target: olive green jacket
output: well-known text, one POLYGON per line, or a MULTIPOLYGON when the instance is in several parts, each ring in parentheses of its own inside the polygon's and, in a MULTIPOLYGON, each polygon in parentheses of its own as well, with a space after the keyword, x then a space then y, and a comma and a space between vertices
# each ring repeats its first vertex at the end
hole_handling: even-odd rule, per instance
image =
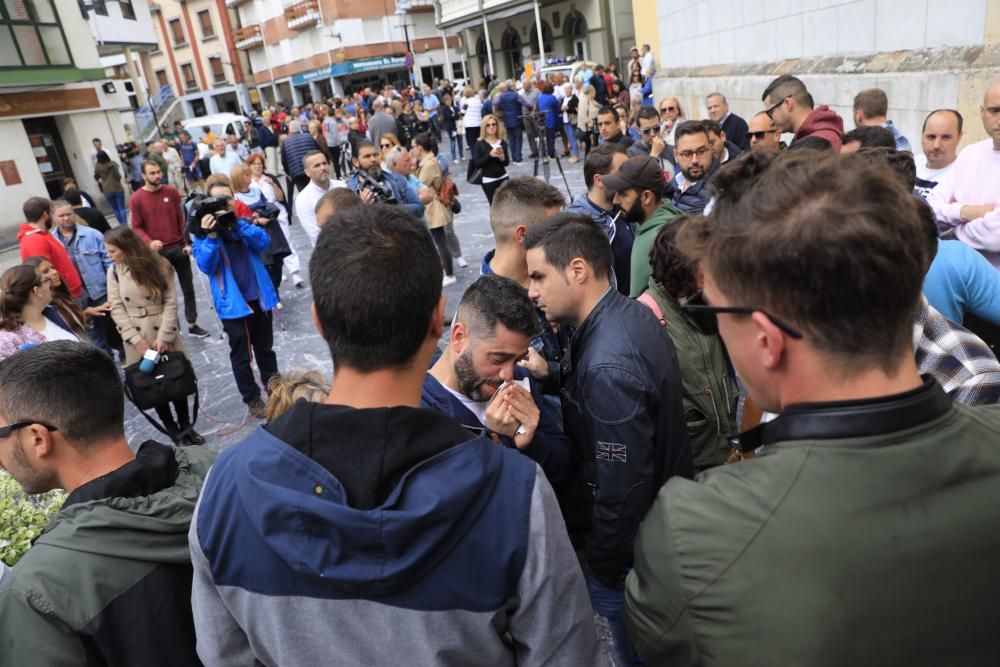
POLYGON ((679 302, 669 295, 653 278, 649 278, 647 293, 659 307, 663 323, 674 344, 677 354, 683 383, 683 401, 694 467, 701 469, 725 463, 730 451, 729 436, 737 433, 736 406, 738 388, 728 369, 724 347, 718 335, 705 335, 696 328, 687 314, 682 311, 679 302))
POLYGON ((642 294, 645 290, 652 272, 650 260, 650 254, 657 235, 661 227, 674 218, 682 213, 668 198, 664 198, 657 209, 638 227, 633 245, 631 256, 630 297, 636 297, 642 294))
POLYGON ((1000 408, 954 406, 932 379, 919 389, 889 399, 792 406, 774 421, 754 428, 763 444, 756 458, 706 471, 693 480, 674 477, 665 484, 641 525, 635 546, 635 567, 626 581, 624 617, 637 649, 649 665, 791 666, 996 665, 1000 654, 1000 577, 996 571, 1000 550, 1000 408))

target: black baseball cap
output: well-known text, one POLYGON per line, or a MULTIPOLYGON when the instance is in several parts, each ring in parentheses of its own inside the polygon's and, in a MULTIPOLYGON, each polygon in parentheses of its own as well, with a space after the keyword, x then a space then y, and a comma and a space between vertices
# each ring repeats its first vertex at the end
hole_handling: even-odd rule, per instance
POLYGON ((636 156, 625 161, 617 172, 601 176, 601 182, 606 190, 616 192, 631 187, 647 190, 662 194, 666 188, 666 180, 659 160, 650 156, 636 156))

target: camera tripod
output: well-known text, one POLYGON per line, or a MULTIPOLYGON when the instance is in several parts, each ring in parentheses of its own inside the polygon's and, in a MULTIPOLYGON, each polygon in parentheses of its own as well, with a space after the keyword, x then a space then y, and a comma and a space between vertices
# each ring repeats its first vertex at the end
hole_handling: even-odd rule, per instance
POLYGON ((546 129, 544 121, 544 117, 534 118, 533 115, 525 115, 527 122, 536 122, 536 150, 533 169, 533 176, 537 178, 539 174, 539 166, 541 165, 544 180, 549 183, 551 179, 550 159, 554 159, 564 182, 570 202, 573 199, 569 184, 563 168, 557 151, 553 151, 554 155, 550 158, 547 148, 546 133, 546 129))

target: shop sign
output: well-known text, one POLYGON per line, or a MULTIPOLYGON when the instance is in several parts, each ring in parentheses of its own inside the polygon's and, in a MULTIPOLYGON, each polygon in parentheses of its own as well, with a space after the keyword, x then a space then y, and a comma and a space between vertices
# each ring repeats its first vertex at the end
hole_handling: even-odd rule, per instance
POLYGON ((395 69, 401 69, 406 67, 406 61, 405 57, 385 56, 337 63, 324 68, 292 76, 292 85, 299 86, 322 79, 338 77, 365 72, 395 69))
POLYGON ((25 116, 82 110, 101 107, 95 88, 85 88, 55 90, 40 92, 32 92, 0 94, 0 117, 25 116))

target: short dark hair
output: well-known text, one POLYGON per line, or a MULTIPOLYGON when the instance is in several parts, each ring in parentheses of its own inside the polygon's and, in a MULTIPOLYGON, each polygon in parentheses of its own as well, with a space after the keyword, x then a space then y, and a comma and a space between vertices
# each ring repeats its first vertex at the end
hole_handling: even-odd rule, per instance
POLYGON ((438 152, 438 143, 430 131, 417 134, 413 139, 413 143, 419 146, 424 150, 427 151, 436 156, 438 152))
POLYGON ((160 170, 159 164, 155 161, 150 159, 144 159, 141 164, 141 173, 144 175, 146 172, 148 167, 153 166, 160 170))
POLYGON ((323 194, 316 204, 315 209, 317 212, 322 206, 329 205, 334 209, 334 216, 355 206, 361 205, 361 199, 356 193, 348 188, 336 187, 323 194))
POLYGON ((888 109, 888 101, 886 93, 877 87, 860 91, 853 100, 853 109, 861 111, 865 118, 883 117, 887 115, 888 109))
POLYGON ((31 223, 40 221, 44 214, 51 213, 52 203, 49 199, 42 197, 32 197, 25 201, 22 207, 22 211, 26 221, 31 223))
POLYGON ((825 151, 833 151, 832 145, 828 140, 816 135, 809 135, 796 140, 789 145, 788 150, 802 150, 825 151))
POLYGON ((498 243, 508 241, 515 227, 519 224, 530 225, 543 219, 545 209, 565 207, 566 201, 562 193, 555 187, 538 178, 526 176, 509 179, 497 189, 490 210, 490 222, 491 228, 498 243))
POLYGON ((908 192, 912 192, 916 184, 916 170, 915 163, 912 153, 905 151, 899 151, 892 147, 877 147, 873 148, 864 148, 857 152, 861 158, 872 164, 880 164, 888 166, 908 192))
POLYGON ((698 290, 695 272, 698 263, 682 253, 678 247, 676 241, 679 231, 688 220, 688 216, 682 214, 667 222, 657 234, 650 252, 651 277, 662 286, 666 293, 677 300, 690 295, 698 290))
POLYGON ((53 341, 19 351, 0 363, 0 413, 10 423, 26 420, 35 420, 56 427, 69 444, 78 449, 110 439, 124 439, 124 398, 118 367, 111 357, 94 346, 74 341, 53 341))
POLYGON ((776 103, 788 97, 793 98, 797 103, 810 108, 814 106, 812 97, 809 93, 804 83, 799 79, 791 75, 785 74, 774 79, 765 89, 762 95, 762 101, 766 102, 769 97, 772 101, 772 103, 776 103))
POLYGON ((607 234, 593 219, 585 215, 565 212, 556 215, 529 229, 524 242, 526 251, 539 246, 544 249, 547 262, 561 271, 575 258, 581 258, 590 265, 597 278, 610 278, 611 273, 612 253, 607 234))
POLYGON ((636 121, 643 119, 653 119, 660 120, 660 115, 655 106, 642 106, 636 114, 636 121))
POLYGON ((895 139, 891 131, 886 128, 879 126, 860 126, 842 135, 842 144, 853 142, 858 142, 861 148, 869 148, 880 147, 895 148, 896 144, 895 139))
POLYGON ((913 198, 885 168, 872 166, 856 155, 795 151, 774 155, 754 152, 722 167, 714 178, 716 205, 711 214, 696 225, 686 224, 679 238, 682 251, 705 266, 722 292, 738 304, 764 308, 798 326, 810 343, 851 373, 875 367, 894 373, 903 352, 912 346, 912 326, 919 307, 927 254, 925 235, 913 198), (817 285, 824 291, 817 299, 817 285), (849 284, 842 279, 850 274, 849 284))
POLYGON ((308 160, 312 157, 316 155, 320 155, 326 157, 326 154, 319 150, 310 150, 304 155, 302 159, 302 163, 303 169, 305 168, 308 160))
POLYGON ((721 137, 723 133, 723 130, 720 124, 710 119, 705 119, 700 121, 699 121, 702 125, 707 133, 714 134, 717 136, 721 137))
POLYGON ((376 150, 376 153, 378 153, 378 147, 371 141, 367 139, 358 140, 358 141, 352 145, 352 150, 356 158, 360 153, 361 149, 366 147, 370 147, 376 150))
POLYGON ((615 154, 627 154, 627 149, 621 144, 616 142, 601 144, 591 150, 587 155, 585 159, 583 172, 586 186, 588 190, 593 186, 595 176, 600 175, 604 176, 610 173, 615 154))
POLYGON ((674 133, 675 143, 684 136, 702 133, 706 135, 706 140, 708 137, 708 131, 703 122, 694 120, 688 120, 677 125, 674 133))
POLYGON ((441 298, 443 271, 437 250, 425 225, 397 206, 372 204, 352 208, 338 215, 338 224, 323 225, 310 261, 310 276, 315 309, 335 367, 348 367, 363 373, 404 367, 411 363, 428 335, 433 314, 441 298))
POLYGON ((68 202, 74 207, 83 205, 82 195, 79 190, 74 188, 71 188, 64 191, 61 198, 68 202))
POLYGON ((928 202, 918 195, 913 195, 917 204, 918 212, 924 230, 928 253, 927 262, 928 271, 937 253, 939 244, 939 233, 936 216, 932 208, 928 202))
POLYGON ((615 119, 615 121, 619 121, 620 117, 616 109, 612 106, 602 106, 598 111, 598 116, 611 114, 615 119))
POLYGON ((958 110, 946 108, 937 109, 929 113, 924 119, 922 127, 921 134, 926 130, 926 124, 931 116, 937 113, 952 113, 957 119, 958 132, 961 133, 963 129, 964 120, 962 115, 958 110))
POLYGON ((537 314, 526 289, 513 280, 493 274, 480 276, 466 291, 460 302, 455 319, 464 323, 469 329, 471 334, 477 337, 493 337, 498 323, 512 331, 531 338, 538 334, 540 328, 537 314))

